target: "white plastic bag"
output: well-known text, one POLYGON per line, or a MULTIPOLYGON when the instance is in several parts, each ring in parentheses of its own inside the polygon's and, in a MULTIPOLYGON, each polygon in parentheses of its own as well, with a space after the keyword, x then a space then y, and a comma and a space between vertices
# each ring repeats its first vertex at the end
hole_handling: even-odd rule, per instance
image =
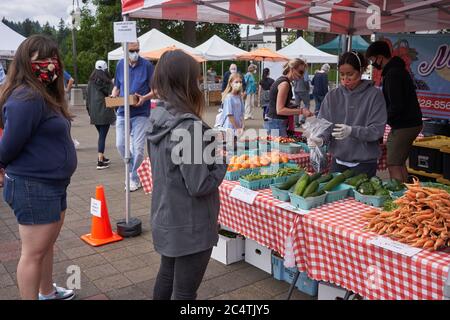
MULTIPOLYGON (((319 138, 329 127, 333 125, 332 123, 322 118, 311 117, 306 119, 304 126, 303 124, 304 134, 307 139, 314 138, 319 138)), ((314 146, 310 148, 310 163, 315 172, 319 173, 325 170, 328 166, 327 155, 321 147, 314 146)))

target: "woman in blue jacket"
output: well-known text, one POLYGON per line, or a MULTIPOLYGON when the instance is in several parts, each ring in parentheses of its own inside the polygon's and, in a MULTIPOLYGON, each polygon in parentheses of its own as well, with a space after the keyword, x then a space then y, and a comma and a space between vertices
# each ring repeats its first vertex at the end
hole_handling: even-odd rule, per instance
POLYGON ((57 286, 52 282, 53 256, 53 248, 62 226, 67 205, 66 191, 77 165, 77 156, 70 132, 72 119, 64 96, 63 67, 57 45, 54 41, 44 35, 32 35, 19 46, 10 69, 10 74, 0 94, 0 107, 2 111, 4 126, 3 136, 0 140, 0 167, 6 169, 3 194, 4 199, 14 212, 18 222, 21 241, 21 254, 17 269, 17 281, 22 299, 72 299, 75 292, 57 286))

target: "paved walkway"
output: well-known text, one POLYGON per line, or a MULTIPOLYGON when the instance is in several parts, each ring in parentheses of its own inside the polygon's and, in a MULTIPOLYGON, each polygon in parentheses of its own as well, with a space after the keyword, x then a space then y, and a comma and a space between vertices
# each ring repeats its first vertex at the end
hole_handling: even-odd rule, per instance
MULTIPOLYGON (((95 197, 95 187, 100 184, 104 185, 111 223, 115 230, 116 221, 124 217, 125 198, 124 189, 124 166, 119 157, 115 147, 115 129, 111 128, 107 141, 106 156, 112 160, 111 168, 104 170, 96 170, 97 144, 97 133, 94 127, 90 125, 88 117, 84 107, 72 109, 76 116, 73 126, 72 135, 81 143, 78 152, 78 167, 68 191, 68 208, 64 225, 55 247, 54 280, 60 285, 65 286, 68 277, 67 268, 73 265, 79 266, 81 270, 81 289, 77 291, 77 299, 152 299, 153 288, 159 265, 159 255, 154 251, 150 229, 149 216, 151 197, 140 190, 131 194, 132 208, 132 216, 141 218, 143 226, 142 235, 105 246, 94 248, 80 240, 80 236, 90 232, 91 219, 89 213, 91 197, 95 197)), ((270 275, 242 261, 228 266, 211 259, 206 274, 199 290, 198 299, 284 299, 289 287, 287 283, 276 280, 270 275)), ((16 219, 6 203, 0 200, 0 299, 19 299, 16 278, 16 269, 20 252, 20 244, 16 219)), ((249 120, 248 127, 258 128, 262 127, 262 111, 256 110, 257 120, 249 120)), ((206 121, 213 123, 217 108, 209 107, 207 111, 206 121)), ((291 299, 312 299, 295 289, 291 299)))

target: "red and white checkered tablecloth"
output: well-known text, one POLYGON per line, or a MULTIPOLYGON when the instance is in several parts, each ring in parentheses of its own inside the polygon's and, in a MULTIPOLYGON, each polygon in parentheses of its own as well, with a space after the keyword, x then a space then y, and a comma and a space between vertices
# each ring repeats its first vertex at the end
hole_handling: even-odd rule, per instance
POLYGON ((362 231, 364 223, 359 220, 359 214, 371 208, 350 198, 338 202, 323 206, 312 214, 304 216, 302 220, 303 231, 301 235, 305 237, 305 247, 307 266, 309 276, 317 280, 329 281, 370 299, 444 299, 443 291, 445 280, 449 276, 450 252, 432 252, 424 250, 412 257, 408 257, 368 244, 368 240, 377 236, 376 234, 362 231))
POLYGON ((259 193, 252 205, 246 203, 229 196, 233 188, 240 183, 236 181, 228 181, 224 180, 219 189, 220 191, 221 205, 219 217, 219 222, 224 225, 249 238, 254 240, 260 244, 278 252, 283 256, 285 252, 285 244, 286 238, 290 233, 292 227, 293 229, 291 235, 293 236, 294 252, 297 266, 300 271, 306 271, 304 244, 304 240, 302 236, 301 221, 303 216, 276 206, 282 202, 272 197, 271 189, 258 190, 259 193))

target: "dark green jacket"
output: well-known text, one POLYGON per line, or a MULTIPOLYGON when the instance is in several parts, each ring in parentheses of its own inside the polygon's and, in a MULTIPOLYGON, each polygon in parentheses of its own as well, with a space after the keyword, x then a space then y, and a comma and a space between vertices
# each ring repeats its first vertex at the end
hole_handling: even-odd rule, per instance
POLYGON ((95 81, 90 80, 88 83, 86 105, 91 120, 91 124, 98 125, 105 125, 114 123, 116 118, 114 108, 106 108, 105 103, 105 97, 109 96, 112 90, 112 83, 107 83, 99 79, 95 81))

